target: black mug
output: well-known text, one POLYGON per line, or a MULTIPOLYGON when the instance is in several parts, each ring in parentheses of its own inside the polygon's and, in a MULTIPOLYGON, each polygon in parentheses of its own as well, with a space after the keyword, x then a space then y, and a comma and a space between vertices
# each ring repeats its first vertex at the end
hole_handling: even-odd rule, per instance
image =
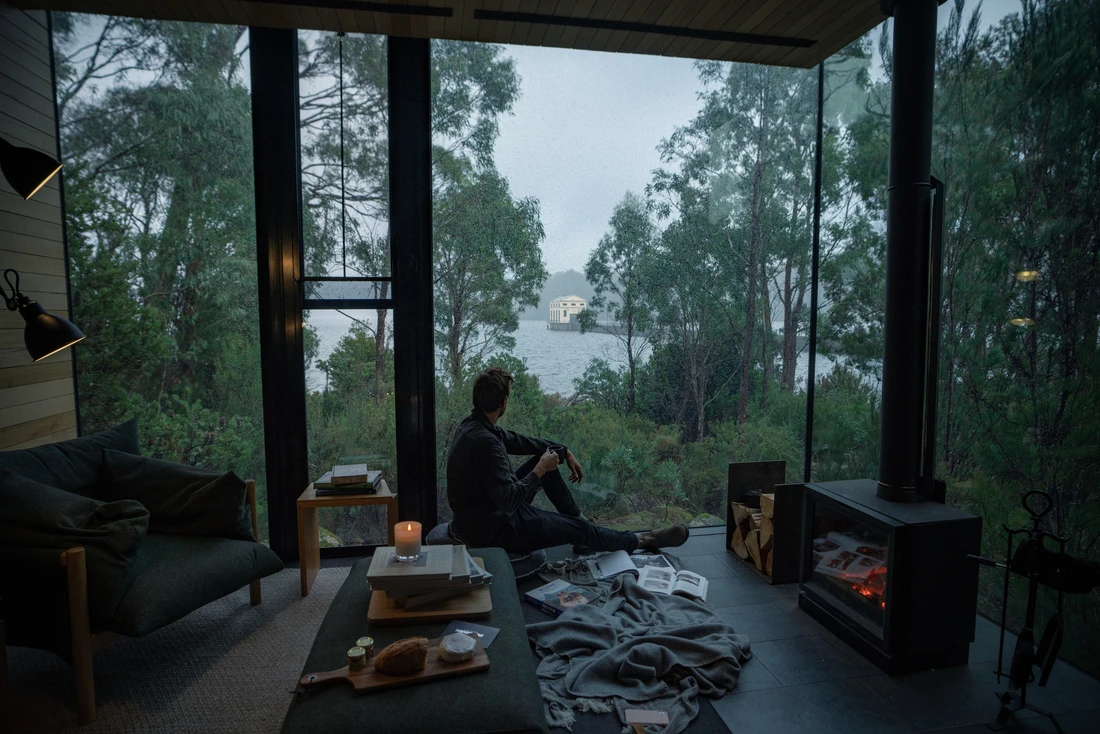
POLYGON ((566 457, 566 451, 565 447, 558 445, 552 445, 548 447, 549 451, 554 453, 558 456, 560 465, 564 465, 566 457))

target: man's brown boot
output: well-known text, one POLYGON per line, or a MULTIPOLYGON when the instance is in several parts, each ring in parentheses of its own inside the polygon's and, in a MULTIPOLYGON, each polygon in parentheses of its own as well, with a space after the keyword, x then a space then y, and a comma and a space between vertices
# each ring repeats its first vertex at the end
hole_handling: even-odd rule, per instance
POLYGON ((646 551, 657 552, 660 548, 677 547, 683 545, 689 537, 689 528, 683 523, 644 533, 639 535, 639 548, 646 551))

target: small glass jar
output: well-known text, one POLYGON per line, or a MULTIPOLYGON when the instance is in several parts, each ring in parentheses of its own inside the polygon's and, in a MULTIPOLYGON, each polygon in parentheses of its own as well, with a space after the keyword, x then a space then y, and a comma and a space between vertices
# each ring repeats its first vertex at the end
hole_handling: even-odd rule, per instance
POLYGON ((361 671, 365 668, 367 659, 366 651, 362 647, 356 646, 349 649, 347 653, 348 666, 349 672, 357 672, 361 671))
POLYGON ((356 641, 356 645, 364 650, 367 659, 373 657, 374 651, 374 641, 372 637, 368 636, 363 636, 356 641))

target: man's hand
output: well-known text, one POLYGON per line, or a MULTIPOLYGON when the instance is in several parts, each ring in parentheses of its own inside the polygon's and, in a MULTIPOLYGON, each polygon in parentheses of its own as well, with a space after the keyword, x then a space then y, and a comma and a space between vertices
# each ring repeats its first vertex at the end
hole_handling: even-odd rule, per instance
POLYGON ((532 471, 541 478, 548 472, 556 470, 559 464, 559 459, 556 453, 547 450, 542 456, 532 471))
POLYGON ((583 478, 583 470, 580 464, 572 452, 567 450, 565 462, 570 470, 569 482, 579 483, 583 478))

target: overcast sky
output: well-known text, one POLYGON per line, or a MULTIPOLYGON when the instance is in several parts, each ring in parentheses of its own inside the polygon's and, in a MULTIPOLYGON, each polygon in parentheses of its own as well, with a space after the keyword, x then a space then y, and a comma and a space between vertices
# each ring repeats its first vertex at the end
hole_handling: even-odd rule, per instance
MULTIPOLYGON (((507 46, 507 53, 516 60, 522 91, 511 115, 501 119, 496 156, 497 167, 509 180, 514 197, 532 196, 539 199, 546 236, 542 249, 549 273, 570 269, 581 270, 606 228, 614 208, 628 190, 641 194, 654 169, 661 166, 656 146, 679 126, 689 123, 699 109, 699 84, 692 60, 535 47, 507 46)), ((986 0, 982 6, 982 25, 987 25, 1020 8, 1020 0, 986 0)), ((954 0, 940 7, 940 27, 946 25, 954 0)), ((967 2, 967 17, 977 3, 967 2)), ((871 31, 877 43, 879 28, 871 31)))

